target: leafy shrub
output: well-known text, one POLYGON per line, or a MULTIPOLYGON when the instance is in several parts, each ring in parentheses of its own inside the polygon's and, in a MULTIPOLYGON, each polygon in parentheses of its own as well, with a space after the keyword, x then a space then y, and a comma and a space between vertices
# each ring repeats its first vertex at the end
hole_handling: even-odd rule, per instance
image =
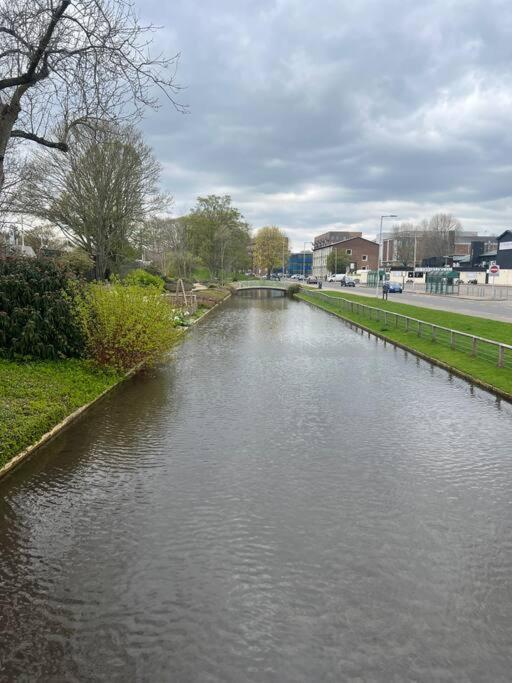
POLYGON ((94 273, 94 263, 91 257, 82 248, 76 248, 71 251, 64 254, 58 258, 58 263, 67 271, 78 277, 83 278, 94 273))
POLYGON ((95 283, 89 286, 80 306, 81 316, 85 333, 87 350, 91 358, 101 365, 123 370, 127 370, 142 362, 149 363, 171 348, 181 332, 174 327, 174 313, 168 302, 156 287, 146 287, 118 284, 106 285, 95 283))
POLYGON ((164 288, 164 280, 160 276, 150 273, 143 269, 137 269, 132 271, 124 278, 124 282, 129 285, 134 285, 142 287, 152 287, 157 289, 161 292, 164 288))
POLYGON ((54 262, 42 259, 14 258, 0 261, 0 356, 11 358, 53 359, 80 355, 84 346, 84 339, 76 305, 77 284, 69 279, 65 269, 54 262))
POLYGON ((186 327, 191 324, 189 311, 181 309, 175 309, 173 312, 173 324, 178 327, 186 327))

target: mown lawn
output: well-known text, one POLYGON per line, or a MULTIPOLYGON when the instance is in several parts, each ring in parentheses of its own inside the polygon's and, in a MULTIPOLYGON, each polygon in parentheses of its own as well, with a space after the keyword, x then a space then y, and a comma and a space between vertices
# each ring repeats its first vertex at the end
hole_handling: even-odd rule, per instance
POLYGON ((74 360, 48 361, 20 363, 0 359, 0 467, 19 452, 36 441, 65 417, 81 406, 89 402, 121 379, 120 373, 97 370, 88 361, 74 360))
POLYGON ((386 301, 380 298, 361 296, 335 291, 326 290, 322 294, 330 296, 348 299, 365 305, 388 310, 459 331, 512 345, 512 324, 483 318, 400 303, 390 299, 386 301))
MULTIPOLYGON (((418 337, 414 331, 408 332, 390 326, 386 327, 382 321, 371 320, 367 317, 340 308, 337 302, 303 292, 296 297, 349 320, 356 322, 388 339, 441 362, 479 381, 512 395, 512 368, 498 368, 496 364, 480 357, 473 357, 467 352, 452 349, 432 340, 418 337)), ((341 293, 329 292, 329 295, 339 296, 362 303, 404 314, 422 320, 506 343, 512 343, 512 324, 483 319, 402 304, 341 293)))

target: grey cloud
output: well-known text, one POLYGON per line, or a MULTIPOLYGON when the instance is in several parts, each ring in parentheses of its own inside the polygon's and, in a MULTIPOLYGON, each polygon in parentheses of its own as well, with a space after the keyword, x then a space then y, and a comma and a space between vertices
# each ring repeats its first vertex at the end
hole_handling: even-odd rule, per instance
POLYGON ((288 228, 297 245, 328 226, 356 224, 373 234, 376 215, 391 209, 405 219, 415 219, 437 210, 453 210, 469 228, 479 222, 492 232, 509 223, 512 138, 510 123, 512 112, 512 7, 500 0, 415 3, 395 0, 344 0, 237 2, 226 0, 198 4, 180 1, 166 7, 158 1, 140 2, 142 16, 167 28, 157 38, 164 49, 183 52, 178 79, 186 86, 181 99, 190 103, 190 115, 181 116, 165 105, 156 113, 148 113, 143 127, 165 168, 163 182, 176 199, 176 211, 187 211, 198 194, 228 190, 254 226, 272 222, 288 228))

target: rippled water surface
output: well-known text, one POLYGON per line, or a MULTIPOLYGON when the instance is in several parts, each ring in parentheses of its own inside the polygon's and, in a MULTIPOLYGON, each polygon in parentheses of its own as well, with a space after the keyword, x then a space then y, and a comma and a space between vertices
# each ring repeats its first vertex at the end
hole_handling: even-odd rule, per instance
POLYGON ((0 680, 43 681, 395 681, 510 681, 512 676, 512 490, 511 408, 441 371, 352 330, 325 313, 286 299, 234 299, 196 326, 171 362, 122 386, 0 485, 0 680))

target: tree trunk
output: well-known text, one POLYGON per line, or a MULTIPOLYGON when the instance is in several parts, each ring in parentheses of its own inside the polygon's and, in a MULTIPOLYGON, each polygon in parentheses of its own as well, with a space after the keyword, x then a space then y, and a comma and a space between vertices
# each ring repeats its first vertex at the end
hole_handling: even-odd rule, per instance
POLYGON ((4 104, 0 111, 0 194, 2 191, 5 178, 4 161, 8 143, 9 143, 11 132, 18 116, 20 110, 19 106, 14 106, 11 104, 4 104))

